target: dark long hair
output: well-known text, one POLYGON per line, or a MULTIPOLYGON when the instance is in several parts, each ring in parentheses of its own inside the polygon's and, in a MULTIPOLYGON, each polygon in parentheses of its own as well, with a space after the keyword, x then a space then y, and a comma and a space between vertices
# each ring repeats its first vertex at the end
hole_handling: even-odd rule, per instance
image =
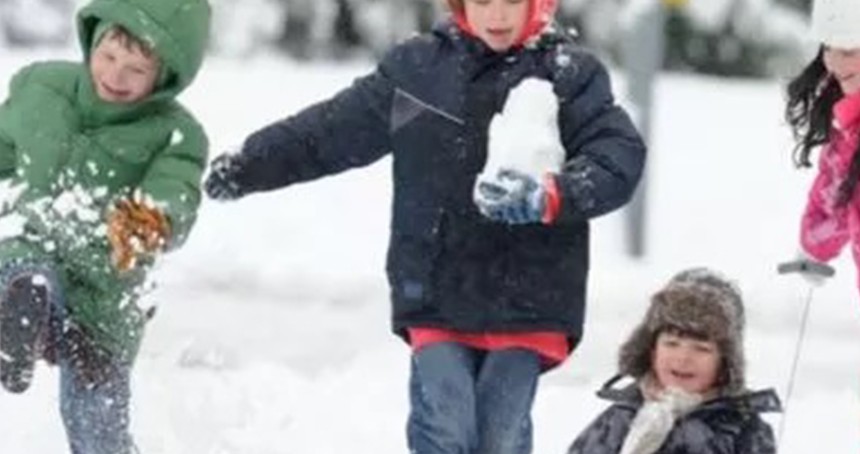
MULTIPOLYGON (((833 106, 842 98, 843 94, 838 82, 829 75, 823 60, 823 46, 813 61, 795 78, 788 84, 787 91, 788 101, 784 116, 791 127, 797 144, 793 153, 793 160, 797 167, 811 167, 810 156, 812 149, 828 142, 833 118, 833 106)), ((860 144, 855 150, 846 179, 840 184, 836 206, 843 206, 850 202, 860 179, 860 144)))

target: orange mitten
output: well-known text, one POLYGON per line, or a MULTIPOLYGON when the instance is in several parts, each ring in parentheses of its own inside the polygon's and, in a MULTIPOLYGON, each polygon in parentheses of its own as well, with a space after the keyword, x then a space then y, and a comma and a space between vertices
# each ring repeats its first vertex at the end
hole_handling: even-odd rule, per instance
POLYGON ((120 200, 119 205, 124 206, 129 215, 132 231, 139 241, 144 252, 151 253, 163 248, 170 235, 170 225, 166 216, 157 208, 148 205, 143 202, 120 200))
POLYGON ((120 208, 111 211, 108 216, 108 238, 111 249, 111 254, 112 262, 117 269, 121 271, 125 271, 131 268, 134 264, 135 254, 131 243, 132 232, 129 224, 130 220, 128 213, 120 208))
POLYGON ((117 203, 115 209, 110 213, 108 223, 108 238, 112 246, 114 263, 120 271, 124 271, 133 267, 138 255, 143 254, 151 254, 163 248, 170 234, 170 227, 168 219, 159 209, 134 200, 121 199, 117 203))

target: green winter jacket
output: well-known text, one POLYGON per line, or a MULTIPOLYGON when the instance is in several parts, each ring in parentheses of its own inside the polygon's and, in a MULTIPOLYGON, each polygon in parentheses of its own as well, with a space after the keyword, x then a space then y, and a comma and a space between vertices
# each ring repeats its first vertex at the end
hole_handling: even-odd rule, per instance
POLYGON ((4 218, 21 220, 20 233, 0 241, 0 267, 32 262, 51 264, 60 276, 70 317, 92 335, 100 346, 131 362, 138 349, 145 319, 136 303, 145 275, 146 261, 129 272, 120 274, 111 266, 106 221, 108 210, 117 199, 139 191, 164 211, 173 227, 167 249, 180 247, 194 223, 200 200, 200 182, 207 160, 207 139, 201 126, 174 98, 191 83, 202 64, 211 12, 205 0, 94 0, 78 13, 78 32, 86 63, 89 57, 94 30, 101 20, 119 24, 151 46, 167 72, 161 85, 146 99, 132 104, 112 104, 101 101, 96 94, 85 62, 42 62, 23 68, 12 79, 7 100, 0 106, 0 177, 12 183, 13 201, 5 206, 4 218))

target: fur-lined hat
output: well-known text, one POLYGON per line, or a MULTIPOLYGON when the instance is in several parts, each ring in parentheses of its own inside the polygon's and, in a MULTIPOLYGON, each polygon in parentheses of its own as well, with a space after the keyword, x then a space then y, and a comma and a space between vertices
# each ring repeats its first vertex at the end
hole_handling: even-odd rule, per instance
POLYGON ((701 336, 716 343, 719 347, 722 360, 717 386, 722 394, 737 394, 745 389, 743 344, 744 310, 740 291, 733 283, 718 273, 705 268, 692 268, 676 274, 667 285, 653 296, 645 317, 622 346, 619 353, 619 373, 641 379, 650 372, 652 352, 657 336, 668 328, 701 336))

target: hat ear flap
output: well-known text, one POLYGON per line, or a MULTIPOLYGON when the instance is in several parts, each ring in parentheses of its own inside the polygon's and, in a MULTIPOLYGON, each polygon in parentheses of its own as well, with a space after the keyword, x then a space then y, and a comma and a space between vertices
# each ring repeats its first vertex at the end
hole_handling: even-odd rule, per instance
POLYGON ((743 392, 746 386, 745 377, 745 357, 743 353, 743 346, 738 344, 743 340, 730 342, 721 353, 722 357, 721 364, 720 379, 720 385, 723 389, 724 394, 735 394, 743 392))
POLYGON ((645 376, 651 370, 651 357, 654 343, 657 333, 653 333, 649 328, 647 323, 642 323, 633 331, 628 339, 621 347, 619 351, 618 366, 619 373, 623 375, 627 375, 637 378, 645 376))

